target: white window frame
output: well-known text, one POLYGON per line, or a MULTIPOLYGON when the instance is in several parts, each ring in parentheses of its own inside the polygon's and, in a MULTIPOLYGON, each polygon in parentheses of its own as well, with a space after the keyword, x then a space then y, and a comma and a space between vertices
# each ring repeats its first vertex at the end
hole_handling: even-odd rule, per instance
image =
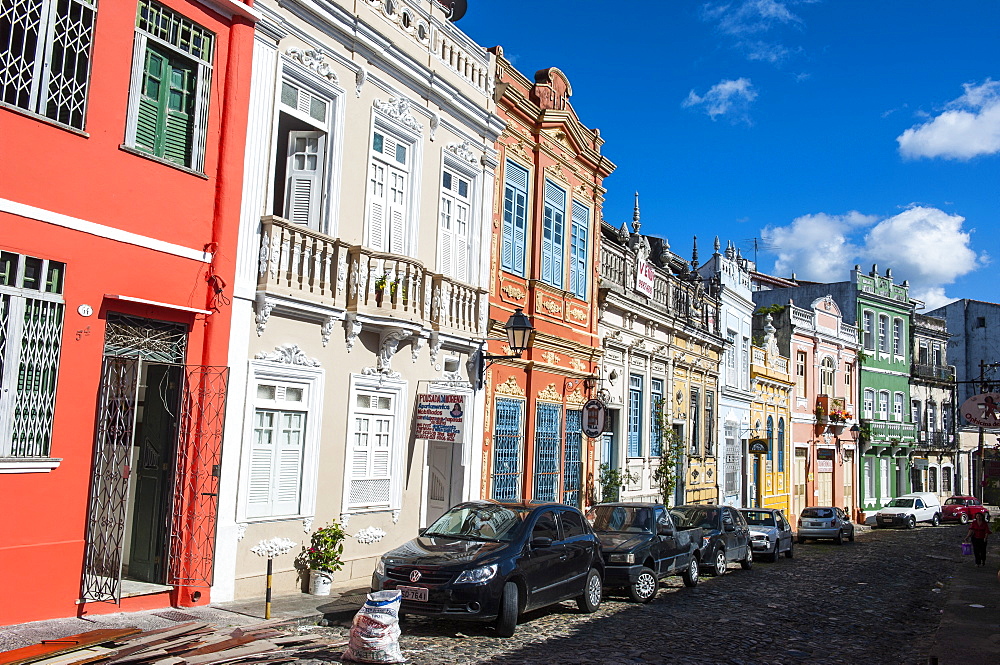
POLYGON ((889 331, 889 319, 888 315, 880 314, 877 319, 878 329, 878 351, 887 355, 890 351, 890 346, 888 337, 889 331))
MULTIPOLYGON (((439 179, 437 242, 437 266, 440 273, 467 284, 478 284, 480 262, 473 258, 479 256, 479 240, 481 233, 478 200, 479 183, 478 174, 467 162, 463 164, 461 160, 452 157, 450 151, 442 150, 442 168, 439 179), (446 198, 461 204, 457 190, 453 192, 447 191, 443 186, 444 170, 451 172, 452 176, 466 179, 468 183, 468 193, 463 203, 468 207, 465 257, 464 262, 466 273, 463 277, 454 269, 463 264, 463 258, 455 255, 453 259, 454 266, 446 266, 444 258, 442 219, 444 212, 444 205, 446 198)), ((458 253, 457 245, 451 250, 458 253)))
POLYGON ((902 392, 896 392, 893 394, 892 409, 892 419, 898 422, 903 422, 904 416, 903 414, 905 397, 902 392))
POLYGON ((944 465, 941 468, 940 478, 941 488, 941 493, 943 494, 952 492, 954 474, 952 466, 944 465))
POLYGON ((395 511, 401 510, 403 481, 404 461, 408 439, 408 422, 404 415, 408 397, 408 386, 406 382, 381 376, 350 374, 350 382, 347 415, 346 448, 344 459, 343 487, 341 514, 353 514, 395 511), (352 506, 350 502, 351 474, 352 458, 351 454, 355 415, 358 396, 361 391, 386 393, 393 399, 393 426, 391 432, 390 487, 388 506, 352 506))
POLYGON ((241 474, 237 507, 237 522, 264 522, 301 519, 315 516, 319 460, 322 425, 322 410, 325 373, 324 368, 289 364, 265 360, 250 360, 246 387, 243 444, 241 455, 241 474), (306 415, 306 429, 303 444, 302 469, 299 512, 293 514, 249 517, 247 506, 249 497, 250 465, 254 437, 255 413, 260 402, 257 398, 257 386, 262 383, 299 384, 306 392, 303 404, 306 415))
POLYGON ((863 392, 863 408, 864 418, 869 419, 873 418, 875 398, 875 390, 867 387, 863 392))
POLYGON ((836 386, 835 382, 836 368, 836 361, 830 356, 826 356, 821 360, 820 367, 820 394, 824 394, 834 398, 836 386))
POLYGON ((864 490, 866 494, 865 501, 867 503, 873 503, 875 498, 874 494, 875 486, 874 481, 873 458, 868 457, 864 459, 863 467, 864 483, 864 490))
MULTIPOLYGON (((374 106, 365 154, 369 163, 366 170, 364 245, 377 251, 385 251, 404 256, 416 257, 420 204, 420 182, 422 159, 422 144, 421 137, 378 108, 374 106), (396 248, 391 244, 392 224, 389 215, 384 213, 383 224, 384 243, 376 247, 372 232, 372 201, 371 184, 375 178, 376 164, 405 173, 408 181, 407 190, 404 194, 404 209, 402 247, 396 248), (392 139, 399 145, 405 146, 408 152, 408 160, 404 165, 375 151, 373 147, 374 136, 377 132, 392 139)), ((386 170, 385 189, 392 188, 388 177, 392 171, 386 170)))
POLYGON ((878 393, 878 405, 877 403, 878 412, 877 419, 885 421, 889 419, 890 409, 890 392, 885 390, 880 390, 878 393))
POLYGON ((796 397, 804 399, 807 395, 806 379, 807 373, 806 365, 807 361, 807 355, 805 351, 796 351, 795 382, 796 397))
POLYGON ((862 340, 864 349, 870 351, 874 351, 876 347, 874 336, 875 317, 874 312, 864 309, 862 319, 862 340))
POLYGON ((879 496, 884 499, 889 498, 891 494, 890 485, 890 459, 886 457, 879 457, 880 467, 879 489, 880 493, 879 496))
MULTIPOLYGON (((324 167, 321 182, 322 191, 318 208, 315 214, 316 224, 309 227, 336 238, 339 226, 337 216, 340 198, 345 104, 345 90, 325 77, 320 77, 289 56, 285 55, 281 59, 281 74, 275 86, 272 131, 273 160, 287 160, 287 154, 277 154, 276 149, 279 140, 280 117, 282 113, 311 125, 318 131, 325 133, 324 167), (281 96, 284 81, 327 103, 326 121, 319 121, 308 113, 283 103, 281 96)), ((277 184, 275 180, 277 169, 274 161, 269 176, 268 209, 272 208, 277 184)), ((281 187, 287 200, 287 183, 281 187)))
POLYGON ((893 319, 893 327, 892 331, 893 337, 893 356, 904 356, 904 338, 904 327, 903 320, 897 317, 893 319))

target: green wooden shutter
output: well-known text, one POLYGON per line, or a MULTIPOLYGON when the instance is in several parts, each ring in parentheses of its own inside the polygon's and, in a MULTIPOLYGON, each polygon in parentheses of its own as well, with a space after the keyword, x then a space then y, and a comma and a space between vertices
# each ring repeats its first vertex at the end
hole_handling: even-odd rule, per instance
POLYGON ((197 76, 196 66, 189 61, 165 53, 147 45, 136 129, 136 147, 183 166, 191 167, 197 76))
POLYGON ((167 59, 160 54, 151 49, 147 49, 145 55, 144 71, 137 120, 135 144, 137 148, 155 154, 157 145, 157 138, 160 132, 159 126, 160 106, 159 102, 163 86, 167 59))

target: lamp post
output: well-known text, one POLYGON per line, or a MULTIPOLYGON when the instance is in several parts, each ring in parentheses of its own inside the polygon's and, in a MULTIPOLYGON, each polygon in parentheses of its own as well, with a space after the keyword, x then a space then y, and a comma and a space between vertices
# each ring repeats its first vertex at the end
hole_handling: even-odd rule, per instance
POLYGON ((521 308, 516 308, 504 326, 511 355, 492 355, 485 352, 481 346, 479 352, 479 370, 477 378, 478 388, 482 387, 486 369, 496 361, 508 359, 519 359, 526 350, 532 345, 534 328, 530 319, 524 314, 521 308))

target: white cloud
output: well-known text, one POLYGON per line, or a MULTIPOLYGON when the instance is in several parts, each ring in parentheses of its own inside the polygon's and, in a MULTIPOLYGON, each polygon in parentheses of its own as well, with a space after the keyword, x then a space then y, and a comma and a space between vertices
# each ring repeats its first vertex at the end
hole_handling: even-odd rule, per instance
POLYGON ((964 84, 965 94, 948 104, 943 112, 924 123, 906 130, 897 139, 900 152, 906 158, 935 157, 966 160, 981 155, 988 155, 1000 152, 1000 81, 987 80, 980 85, 964 84))
POLYGON ((847 280, 849 268, 856 264, 879 265, 880 269, 891 268, 897 281, 908 280, 914 297, 925 301, 930 309, 953 300, 945 294, 945 287, 960 277, 988 264, 989 258, 984 254, 978 257, 971 247, 971 233, 963 228, 965 219, 933 207, 913 206, 896 215, 883 219, 853 211, 840 216, 821 213, 800 216, 787 226, 767 227, 761 231, 765 241, 777 255, 773 270, 777 276, 788 276, 795 272, 797 278, 809 281, 830 282, 847 280))
POLYGON ((893 268, 894 273, 909 281, 917 289, 927 289, 952 283, 958 278, 980 267, 981 263, 975 252, 970 246, 971 235, 963 230, 964 218, 958 215, 951 215, 937 208, 917 206, 879 222, 865 236, 865 257, 893 268))
POLYGON ((806 215, 796 218, 789 226, 777 227, 769 226, 762 230, 762 235, 766 243, 771 246, 778 256, 773 269, 776 275, 787 276, 794 272, 799 279, 822 282, 843 281, 859 250, 849 239, 850 232, 859 227, 869 226, 877 221, 876 217, 864 215, 855 210, 842 215, 831 215, 824 213, 806 215))
POLYGON ((750 79, 741 78, 734 80, 722 80, 701 96, 690 90, 688 97, 681 103, 684 108, 701 107, 714 120, 719 116, 728 116, 734 121, 741 121, 749 123, 749 104, 757 98, 758 94, 754 88, 750 79))
POLYGON ((790 10, 788 5, 793 3, 770 0, 745 0, 735 4, 724 2, 707 3, 703 8, 703 16, 707 21, 717 22, 720 31, 729 35, 742 35, 765 32, 778 25, 801 23, 801 19, 790 10))

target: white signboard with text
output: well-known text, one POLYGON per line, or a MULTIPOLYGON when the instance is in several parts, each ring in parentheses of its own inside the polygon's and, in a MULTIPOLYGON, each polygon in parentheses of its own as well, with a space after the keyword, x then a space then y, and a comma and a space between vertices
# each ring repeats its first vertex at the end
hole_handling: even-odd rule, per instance
POLYGON ((641 261, 637 264, 636 275, 636 290, 648 297, 652 298, 654 294, 654 284, 655 274, 653 265, 645 261, 641 261))
POLYGON ((415 424, 415 438, 422 439, 458 443, 464 443, 464 438, 466 406, 466 395, 419 394, 417 398, 417 410, 415 424))

